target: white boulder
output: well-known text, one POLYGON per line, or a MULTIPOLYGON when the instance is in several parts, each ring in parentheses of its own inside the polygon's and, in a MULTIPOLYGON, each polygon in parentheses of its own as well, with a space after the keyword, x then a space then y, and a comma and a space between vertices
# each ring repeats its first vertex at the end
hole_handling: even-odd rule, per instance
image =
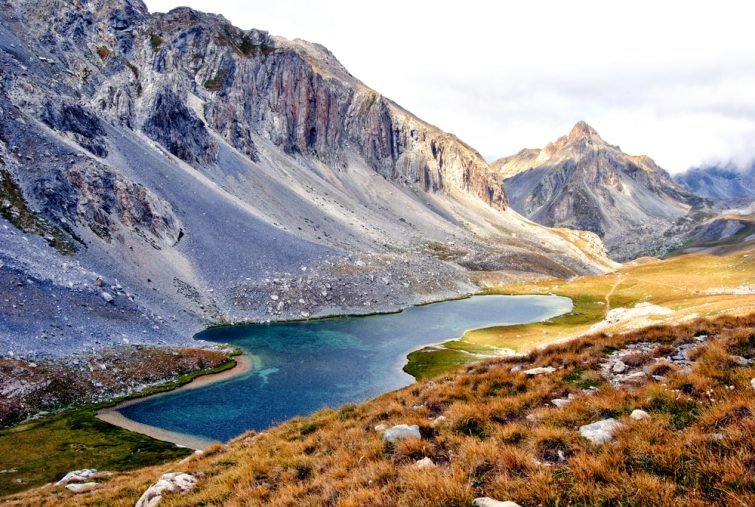
POLYGON ((411 425, 401 424, 386 430, 383 434, 383 440, 390 443, 394 444, 399 441, 410 438, 421 439, 421 434, 417 425, 411 425))
POLYGON ((487 497, 478 497, 473 502, 473 506, 476 507, 521 507, 520 505, 512 501, 500 501, 487 497))
POLYGON ((551 400, 551 403, 558 408, 562 408, 563 406, 567 405, 573 401, 572 399, 564 398, 557 398, 551 400))
POLYGON ((609 418, 587 425, 581 426, 579 429, 580 435, 595 444, 603 444, 612 440, 614 432, 624 426, 613 418, 609 418))
POLYGON ((79 483, 69 484, 64 487, 68 490, 75 494, 81 493, 94 490, 98 487, 98 483, 94 482, 88 482, 84 483, 79 483))
POLYGON ((91 477, 97 473, 97 469, 83 469, 69 472, 65 475, 62 479, 55 483, 56 486, 64 485, 72 481, 76 482, 80 482, 85 480, 91 477))
POLYGON ((414 467, 420 469, 434 468, 436 466, 432 459, 428 457, 425 457, 415 462, 414 467))
POLYGON ((375 426, 374 429, 377 432, 382 432, 386 430, 387 429, 387 425, 382 423, 375 426))
POLYGON ((160 480, 150 486, 143 494, 136 503, 134 507, 155 507, 160 503, 164 494, 169 493, 184 493, 192 489, 196 483, 196 478, 190 474, 182 473, 166 473, 161 476, 160 480))
POLYGON ((630 418, 637 421, 648 419, 652 417, 645 411, 637 409, 636 409, 630 414, 630 418))

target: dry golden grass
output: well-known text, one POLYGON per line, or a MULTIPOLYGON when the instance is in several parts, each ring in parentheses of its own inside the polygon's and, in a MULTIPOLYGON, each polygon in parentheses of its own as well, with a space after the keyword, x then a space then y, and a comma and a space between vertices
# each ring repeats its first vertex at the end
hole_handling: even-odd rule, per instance
POLYGON ((93 493, 76 496, 52 487, 6 500, 11 505, 131 505, 162 472, 185 471, 199 476, 198 486, 187 495, 167 497, 162 506, 206 505, 387 506, 470 506, 473 498, 484 495, 524 505, 755 505, 755 391, 749 382, 755 375, 755 367, 738 365, 733 355, 752 358, 755 351, 755 314, 744 317, 722 317, 715 320, 698 320, 675 326, 656 326, 611 337, 601 333, 529 353, 528 357, 491 360, 461 369, 358 405, 351 404, 293 420, 258 435, 250 433, 191 460, 114 476, 93 493), (664 383, 649 380, 641 386, 618 389, 603 381, 597 369, 609 353, 629 343, 648 341, 677 346, 702 333, 711 337, 689 353, 696 359, 690 371, 668 372, 664 383), (577 427, 613 416, 626 425, 611 443, 596 447, 580 436, 577 427), (373 427, 377 424, 419 424, 424 439, 386 445, 373 427), (555 367, 555 373, 531 378, 510 371, 514 364, 555 367), (551 406, 550 399, 574 395, 574 401, 562 409, 551 406), (627 417, 634 408, 650 412, 651 420, 635 421, 627 417), (437 464, 434 468, 417 469, 414 462, 428 456, 437 464), (590 395, 582 388, 597 385, 590 395))
MULTIPOLYGON (((603 319, 610 308, 631 307, 639 303, 650 303, 670 309, 672 314, 651 316, 645 324, 672 323, 700 317, 716 317, 720 315, 747 315, 755 309, 755 295, 726 293, 755 282, 755 249, 729 256, 699 255, 687 255, 669 259, 628 263, 615 272, 610 274, 580 277, 566 281, 559 279, 541 280, 530 283, 499 286, 489 289, 489 293, 518 294, 554 294, 570 297, 575 303, 575 312, 543 323, 518 326, 496 327, 470 331, 461 340, 466 343, 490 345, 509 348, 525 352, 535 347, 580 336, 590 331, 591 326, 603 319), (721 293, 709 293, 718 289, 721 293)), ((606 328, 605 332, 621 332, 637 327, 637 321, 620 323, 606 328)))

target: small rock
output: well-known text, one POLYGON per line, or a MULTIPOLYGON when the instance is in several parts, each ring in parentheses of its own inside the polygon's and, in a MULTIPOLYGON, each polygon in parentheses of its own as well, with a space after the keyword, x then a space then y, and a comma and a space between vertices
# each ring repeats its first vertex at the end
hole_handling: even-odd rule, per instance
POLYGON ((523 370, 523 365, 517 365, 513 367, 510 370, 511 373, 516 373, 523 370))
POLYGON ((547 367, 539 367, 526 370, 523 371, 524 374, 530 376, 535 376, 543 374, 550 374, 556 370, 556 368, 549 366, 547 367))
POLYGON ((628 367, 624 362, 620 360, 613 364, 613 365, 611 369, 612 372, 618 374, 625 372, 628 368, 628 367))
POLYGON ((401 424, 386 430, 383 434, 383 440, 390 443, 394 444, 399 441, 410 438, 421 439, 421 434, 417 425, 411 425, 401 424))
POLYGON ((66 485, 66 489, 70 491, 75 494, 81 493, 93 490, 98 487, 98 483, 94 482, 89 482, 85 483, 70 484, 66 485))
POLYGON ((415 462, 414 467, 420 469, 434 468, 436 466, 432 460, 432 459, 428 457, 425 457, 415 462))
POLYGON ((101 297, 107 302, 105 303, 112 304, 114 301, 114 299, 112 295, 107 292, 103 291, 102 293, 101 291, 101 297))
POLYGON ((579 429, 580 435, 595 444, 603 444, 613 440, 613 432, 624 426, 613 418, 609 418, 587 425, 581 426, 579 429))
POLYGON ((441 415, 432 420, 432 424, 433 426, 437 426, 441 424, 447 420, 447 419, 445 416, 441 415))
POLYGON ((474 500, 472 504, 475 507, 521 507, 520 505, 514 502, 510 501, 500 501, 487 497, 479 497, 474 500))
POLYGON ((387 425, 385 424, 379 424, 375 426, 374 429, 377 432, 381 432, 386 430, 387 429, 387 425))
POLYGON ((652 417, 645 411, 637 409, 634 409, 630 415, 630 418, 634 420, 640 421, 641 420, 649 419, 652 417))
POLYGON ((711 433, 705 435, 707 439, 717 441, 723 441, 725 437, 723 433, 711 433))
POLYGON ((752 362, 752 361, 744 357, 740 356, 733 356, 734 361, 740 366, 749 366, 752 362))
POLYGON ((751 380, 751 385, 753 388, 754 390, 755 388, 755 378, 754 378, 752 379, 751 380))
POLYGON ((551 399, 551 403, 558 408, 561 408, 566 405, 570 403, 571 403, 572 399, 557 398, 552 400, 551 399))

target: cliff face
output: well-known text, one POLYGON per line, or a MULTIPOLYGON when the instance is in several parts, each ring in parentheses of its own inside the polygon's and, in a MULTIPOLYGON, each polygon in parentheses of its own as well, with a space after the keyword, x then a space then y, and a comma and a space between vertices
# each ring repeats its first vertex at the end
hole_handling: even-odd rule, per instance
POLYGON ((741 170, 725 166, 721 167, 715 166, 696 168, 691 169, 681 174, 675 175, 674 179, 681 187, 690 192, 718 202, 721 206, 746 206, 755 201, 755 163, 748 168, 741 170))
POLYGON ((704 200, 684 191, 650 157, 626 155, 619 148, 605 142, 591 126, 579 121, 569 134, 539 150, 524 150, 514 156, 501 159, 492 164, 493 168, 506 177, 507 189, 514 209, 541 224, 592 231, 601 237, 612 256, 620 260, 626 260, 645 253, 660 253, 672 244, 679 231, 676 230, 690 212, 704 205, 704 200))
POLYGON ((64 312, 64 305, 34 326, 15 325, 40 303, 30 288, 22 311, 11 320, 0 307, 0 354, 11 349, 13 341, 25 343, 23 350, 80 350, 81 335, 94 336, 93 348, 123 339, 154 342, 183 340, 208 322, 293 318, 394 309, 411 303, 474 291, 465 269, 471 267, 568 275, 611 268, 598 243, 532 225, 508 209, 502 180, 469 145, 421 120, 354 78, 324 46, 234 27, 224 18, 183 8, 152 15, 139 0, 0 0, 0 189, 3 193, 0 256, 0 272, 13 280, 38 279, 82 312, 71 317, 80 324, 57 335, 60 342, 43 341, 64 312), (75 304, 85 296, 108 304, 107 311, 75 304), (118 317, 122 304, 128 307, 127 317, 118 317))

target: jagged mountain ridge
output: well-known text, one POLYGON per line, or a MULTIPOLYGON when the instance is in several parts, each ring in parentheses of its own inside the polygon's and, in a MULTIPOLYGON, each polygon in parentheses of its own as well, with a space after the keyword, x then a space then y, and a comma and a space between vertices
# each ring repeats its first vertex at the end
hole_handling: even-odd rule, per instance
POLYGON ((182 340, 205 324, 383 310, 472 290, 465 268, 536 272, 562 276, 611 268, 598 240, 589 234, 549 230, 532 224, 508 209, 502 181, 472 148, 414 116, 353 78, 324 47, 302 41, 290 41, 256 30, 240 31, 221 17, 181 8, 153 15, 137 0, 1 2, 0 154, 8 197, 0 247, 0 270, 25 303, 23 307, 0 301, 0 352, 67 352, 141 340, 156 343, 182 340), (42 317, 37 314, 40 291, 52 293, 58 302, 42 317), (107 291, 114 304, 103 304, 99 293, 107 291), (72 327, 59 324, 69 313, 72 327))
POLYGON ((647 156, 631 156, 603 140, 595 130, 584 122, 578 122, 569 134, 539 150, 523 150, 513 156, 500 159, 491 165, 504 177, 512 208, 540 224, 592 231, 601 237, 614 258, 626 260, 648 252, 658 252, 668 247, 677 233, 671 233, 674 227, 683 227, 685 217, 694 209, 704 204, 704 200, 685 191, 675 183, 666 172, 647 156))

